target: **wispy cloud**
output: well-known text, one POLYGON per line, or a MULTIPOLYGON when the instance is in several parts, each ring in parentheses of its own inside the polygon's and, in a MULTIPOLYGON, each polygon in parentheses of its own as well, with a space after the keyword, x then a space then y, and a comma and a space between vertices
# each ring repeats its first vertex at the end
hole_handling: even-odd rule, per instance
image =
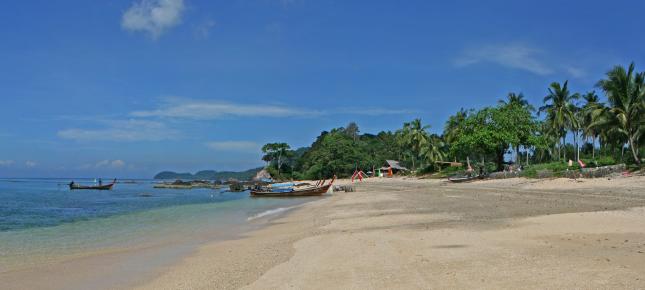
POLYGON ((587 73, 585 70, 578 67, 571 66, 567 66, 564 68, 567 73, 571 76, 578 79, 587 77, 587 73))
POLYGON ((224 151, 245 152, 258 152, 260 148, 260 145, 254 142, 248 141, 214 141, 210 142, 207 142, 206 145, 209 148, 216 151, 224 151))
POLYGON ((209 38, 211 29, 216 26, 216 22, 210 19, 207 19, 198 24, 198 25, 194 26, 194 34, 196 38, 207 39, 209 38))
POLYGON ((167 127, 164 123, 155 121, 131 119, 123 121, 117 120, 101 121, 105 124, 106 128, 96 129, 86 129, 74 128, 62 130, 58 132, 58 136, 62 138, 80 141, 157 141, 177 138, 176 137, 180 134, 175 130, 167 127))
POLYGON ((140 0, 132 4, 133 5, 123 13, 121 24, 122 28, 131 31, 148 33, 154 40, 163 34, 168 29, 180 23, 184 7, 184 0, 140 0))
POLYGON ((93 164, 85 164, 81 166, 79 166, 79 169, 85 169, 83 170, 90 169, 117 169, 124 168, 126 165, 125 161, 119 159, 113 160, 109 160, 105 159, 107 160, 102 160, 97 162, 93 164))
POLYGON ((136 111, 131 113, 132 116, 139 117, 165 117, 195 119, 217 119, 229 117, 300 117, 320 115, 323 112, 286 106, 274 105, 241 104, 229 103, 217 101, 198 100, 176 99, 177 98, 168 100, 164 103, 158 109, 146 111, 136 111))
MULTIPOLYGON (((341 108, 334 111, 335 113, 350 114, 356 115, 375 116, 393 115, 410 114, 416 113, 418 111, 407 109, 399 109, 377 108, 372 108, 368 107, 366 108, 341 108)), ((331 115, 331 112, 326 113, 331 115)))
POLYGON ((539 49, 520 43, 512 43, 510 44, 492 45, 484 46, 466 50, 455 60, 455 64, 460 67, 473 65, 480 63, 492 63, 511 68, 523 70, 540 75, 548 75, 553 73, 554 69, 548 65, 541 57, 543 52, 539 49))
POLYGON ((175 98, 171 98, 163 102, 157 109, 131 112, 131 116, 140 118, 159 117, 191 119, 205 120, 226 118, 231 117, 272 117, 276 118, 285 117, 316 117, 341 113, 348 114, 374 116, 385 115, 408 114, 414 113, 414 110, 406 109, 384 108, 369 107, 363 108, 343 108, 323 110, 318 110, 281 105, 259 104, 247 104, 233 103, 211 100, 198 100, 175 98))
POLYGON ((37 166, 37 162, 29 160, 25 162, 25 166, 29 168, 32 168, 37 166))
POLYGON ((15 162, 12 160, 0 160, 0 166, 10 166, 14 164, 15 162))

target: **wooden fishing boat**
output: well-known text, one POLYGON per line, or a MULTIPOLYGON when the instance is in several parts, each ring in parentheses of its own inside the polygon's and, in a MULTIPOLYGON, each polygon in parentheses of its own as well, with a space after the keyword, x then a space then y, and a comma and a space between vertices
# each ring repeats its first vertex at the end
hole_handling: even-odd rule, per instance
POLYGON ((479 179, 483 179, 487 176, 485 175, 475 175, 471 176, 464 176, 452 177, 448 178, 448 180, 454 183, 460 183, 474 181, 479 179))
POLYGON ((304 187, 300 188, 296 187, 289 191, 285 190, 281 190, 275 191, 267 188, 263 188, 255 190, 251 190, 250 195, 253 197, 296 197, 319 196, 324 195, 329 189, 332 185, 335 179, 335 175, 334 177, 330 182, 331 183, 324 185, 325 181, 319 181, 316 185, 304 187))
POLYGON ((111 190, 115 183, 113 183, 102 185, 98 185, 88 186, 80 185, 75 183, 71 183, 69 184, 70 190, 111 190))

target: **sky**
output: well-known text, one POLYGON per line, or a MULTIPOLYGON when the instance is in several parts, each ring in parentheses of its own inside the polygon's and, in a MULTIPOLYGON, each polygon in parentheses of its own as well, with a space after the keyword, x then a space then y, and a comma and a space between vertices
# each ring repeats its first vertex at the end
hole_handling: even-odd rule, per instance
POLYGON ((568 80, 573 92, 587 92, 614 65, 627 65, 634 60, 638 71, 645 70, 645 40, 642 19, 644 1, 447 1, 255 0, 206 1, 192 0, 44 1, 7 1, 0 11, 0 177, 117 177, 148 178, 162 170, 193 172, 204 169, 225 170, 244 170, 262 165, 260 147, 267 142, 286 142, 295 148, 309 145, 321 132, 355 121, 364 134, 400 128, 404 122, 420 117, 435 132, 441 132, 447 117, 462 108, 477 108, 494 104, 510 92, 521 92, 538 107, 551 82, 568 80))

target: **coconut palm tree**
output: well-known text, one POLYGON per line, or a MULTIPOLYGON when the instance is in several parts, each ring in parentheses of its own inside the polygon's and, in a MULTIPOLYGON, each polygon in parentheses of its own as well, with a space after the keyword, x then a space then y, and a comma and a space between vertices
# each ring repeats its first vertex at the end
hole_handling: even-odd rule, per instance
POLYGON ((613 125, 616 131, 625 137, 630 148, 635 162, 640 165, 639 149, 640 139, 645 131, 645 91, 645 72, 636 73, 633 61, 627 70, 621 66, 616 66, 606 74, 606 79, 600 80, 597 85, 600 88, 606 93, 609 103, 609 114, 605 114, 603 119, 598 121, 599 124, 613 125))
MULTIPOLYGON (((577 107, 572 102, 580 97, 578 94, 571 94, 568 88, 568 81, 565 81, 562 85, 557 82, 553 82, 548 89, 549 94, 545 96, 543 101, 545 105, 539 108, 539 112, 546 112, 547 116, 546 119, 547 124, 555 131, 562 140, 561 148, 564 149, 566 141, 567 130, 576 130, 578 127, 578 122, 576 116, 577 107)), ((563 159, 566 159, 566 152, 562 149, 563 159)))
POLYGON ((417 118, 412 121, 408 123, 404 123, 401 136, 402 136, 402 143, 407 147, 408 147, 412 154, 411 158, 413 170, 416 168, 416 160, 418 160, 421 155, 421 152, 424 147, 428 145, 429 141, 428 134, 426 130, 430 128, 430 125, 423 126, 420 119, 417 118))
POLYGON ((502 106, 518 105, 527 109, 532 112, 536 109, 531 105, 529 103, 525 98, 523 94, 523 93, 516 94, 512 92, 510 92, 507 96, 507 100, 499 100, 498 103, 502 106))
POLYGON ((462 108, 454 115, 450 116, 444 127, 443 135, 445 140, 449 143, 454 142, 457 137, 460 133, 462 126, 469 115, 470 111, 462 108))
POLYGON ((442 139, 438 135, 432 134, 428 139, 428 144, 421 149, 421 154, 424 158, 430 162, 439 161, 443 161, 444 153, 442 149, 445 145, 442 139))
POLYGON ((602 115, 601 111, 605 108, 603 103, 599 102, 599 98, 595 91, 591 91, 582 96, 585 102, 580 111, 579 118, 580 123, 582 130, 583 137, 585 140, 592 139, 592 158, 596 159, 595 158, 595 149, 596 139, 598 136, 601 129, 600 126, 594 125, 601 115, 602 115))

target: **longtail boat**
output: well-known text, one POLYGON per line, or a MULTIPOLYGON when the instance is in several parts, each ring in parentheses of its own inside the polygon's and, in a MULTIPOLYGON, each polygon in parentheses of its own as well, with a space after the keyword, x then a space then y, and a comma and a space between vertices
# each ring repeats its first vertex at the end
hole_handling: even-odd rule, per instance
POLYGON ((484 174, 480 174, 480 175, 467 176, 463 176, 453 177, 448 178, 448 180, 454 183, 459 183, 468 182, 476 180, 483 179, 487 177, 488 176, 484 174))
POLYGON ((85 186, 74 183, 71 183, 69 184, 70 190, 111 190, 115 183, 105 184, 107 185, 101 185, 85 186))
POLYGON ((251 190, 250 195, 253 197, 298 197, 315 196, 319 196, 323 195, 327 192, 334 182, 336 177, 335 177, 327 184, 325 184, 325 180, 320 181, 315 185, 311 185, 298 188, 298 185, 290 190, 281 189, 275 190, 266 187, 257 189, 251 190))

